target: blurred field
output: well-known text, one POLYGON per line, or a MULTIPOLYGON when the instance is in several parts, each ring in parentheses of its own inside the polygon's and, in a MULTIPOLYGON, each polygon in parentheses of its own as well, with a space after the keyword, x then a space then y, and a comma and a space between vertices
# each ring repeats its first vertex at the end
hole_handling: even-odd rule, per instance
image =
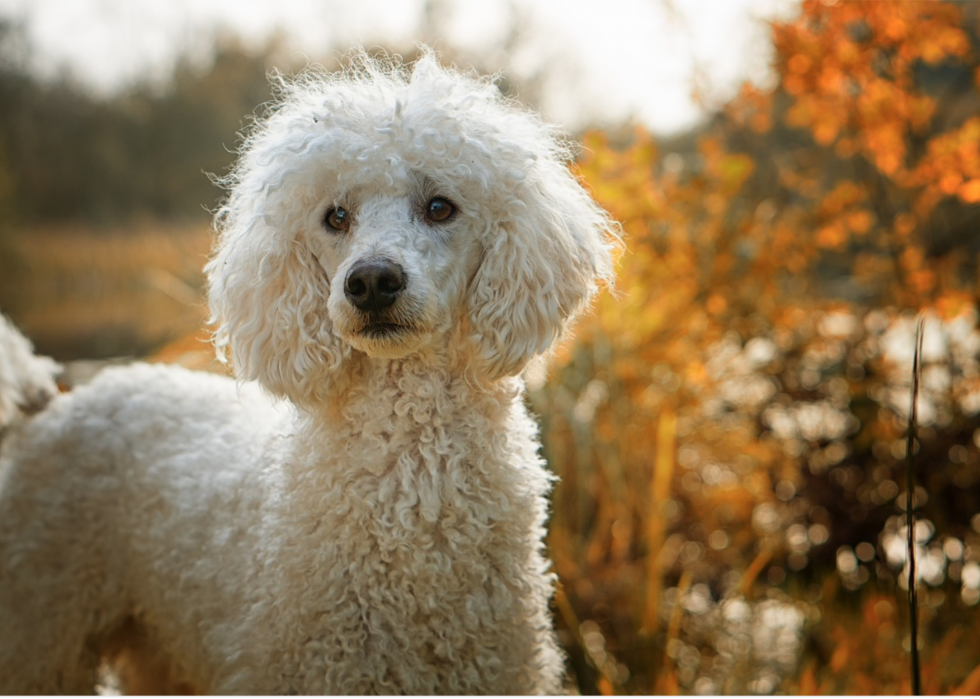
POLYGON ((206 319, 206 309, 200 294, 203 277, 202 270, 210 245, 210 233, 205 225, 186 226, 144 225, 124 230, 107 230, 81 226, 63 226, 33 229, 5 241, 0 246, 0 307, 15 319, 40 350, 59 359, 145 355, 168 341, 196 332, 206 319))

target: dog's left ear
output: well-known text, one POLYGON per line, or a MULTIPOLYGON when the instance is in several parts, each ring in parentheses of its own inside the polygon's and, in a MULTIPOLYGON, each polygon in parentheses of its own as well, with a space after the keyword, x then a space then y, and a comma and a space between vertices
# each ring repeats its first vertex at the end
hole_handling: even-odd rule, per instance
POLYGON ((590 301, 602 282, 611 283, 613 274, 612 252, 619 239, 616 225, 594 201, 563 163, 550 159, 536 162, 503 209, 508 217, 496 222, 489 239, 485 241, 483 259, 469 290, 468 307, 472 336, 477 345, 482 370, 492 378, 519 374, 533 357, 547 352, 563 334, 568 324, 590 301))

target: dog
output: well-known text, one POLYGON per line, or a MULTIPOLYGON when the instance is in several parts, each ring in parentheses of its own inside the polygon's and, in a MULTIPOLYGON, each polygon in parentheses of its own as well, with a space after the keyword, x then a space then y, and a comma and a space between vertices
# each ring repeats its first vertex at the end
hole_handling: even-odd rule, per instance
POLYGON ((567 168, 573 151, 554 128, 499 93, 492 80, 446 67, 428 50, 412 65, 355 52, 344 71, 280 80, 275 106, 246 133, 237 164, 225 182, 230 193, 215 217, 216 243, 206 269, 215 343, 236 379, 144 363, 104 370, 90 384, 52 398, 54 363, 31 354, 29 343, 8 323, 0 323, 0 413, 5 424, 0 467, 0 692, 88 694, 98 682, 101 662, 114 663, 126 691, 274 694, 559 693, 565 667, 548 608, 555 580, 543 549, 551 476, 541 460, 536 425, 524 406, 522 372, 557 343, 600 288, 611 283, 618 228, 567 168))

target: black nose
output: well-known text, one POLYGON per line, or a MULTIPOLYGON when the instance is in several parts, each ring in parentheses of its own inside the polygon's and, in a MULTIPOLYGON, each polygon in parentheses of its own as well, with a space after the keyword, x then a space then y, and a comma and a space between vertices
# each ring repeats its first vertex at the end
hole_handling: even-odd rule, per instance
POLYGON ((391 306, 405 287, 405 274, 402 266, 385 259, 375 258, 359 261, 349 270, 345 282, 345 293, 349 301, 360 310, 367 313, 377 313, 391 306))

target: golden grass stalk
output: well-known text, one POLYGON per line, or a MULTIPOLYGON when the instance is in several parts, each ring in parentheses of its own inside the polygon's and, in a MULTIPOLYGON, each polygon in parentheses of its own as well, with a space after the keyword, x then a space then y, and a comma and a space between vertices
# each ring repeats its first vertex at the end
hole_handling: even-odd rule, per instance
POLYGON ((661 506, 669 496, 672 476, 674 470, 676 445, 676 414, 667 408, 660 416, 658 426, 657 450, 650 488, 650 504, 647 526, 648 556, 646 595, 641 628, 642 632, 652 634, 656 632, 659 625, 658 608, 662 598, 663 578, 663 550, 667 526, 661 506))

